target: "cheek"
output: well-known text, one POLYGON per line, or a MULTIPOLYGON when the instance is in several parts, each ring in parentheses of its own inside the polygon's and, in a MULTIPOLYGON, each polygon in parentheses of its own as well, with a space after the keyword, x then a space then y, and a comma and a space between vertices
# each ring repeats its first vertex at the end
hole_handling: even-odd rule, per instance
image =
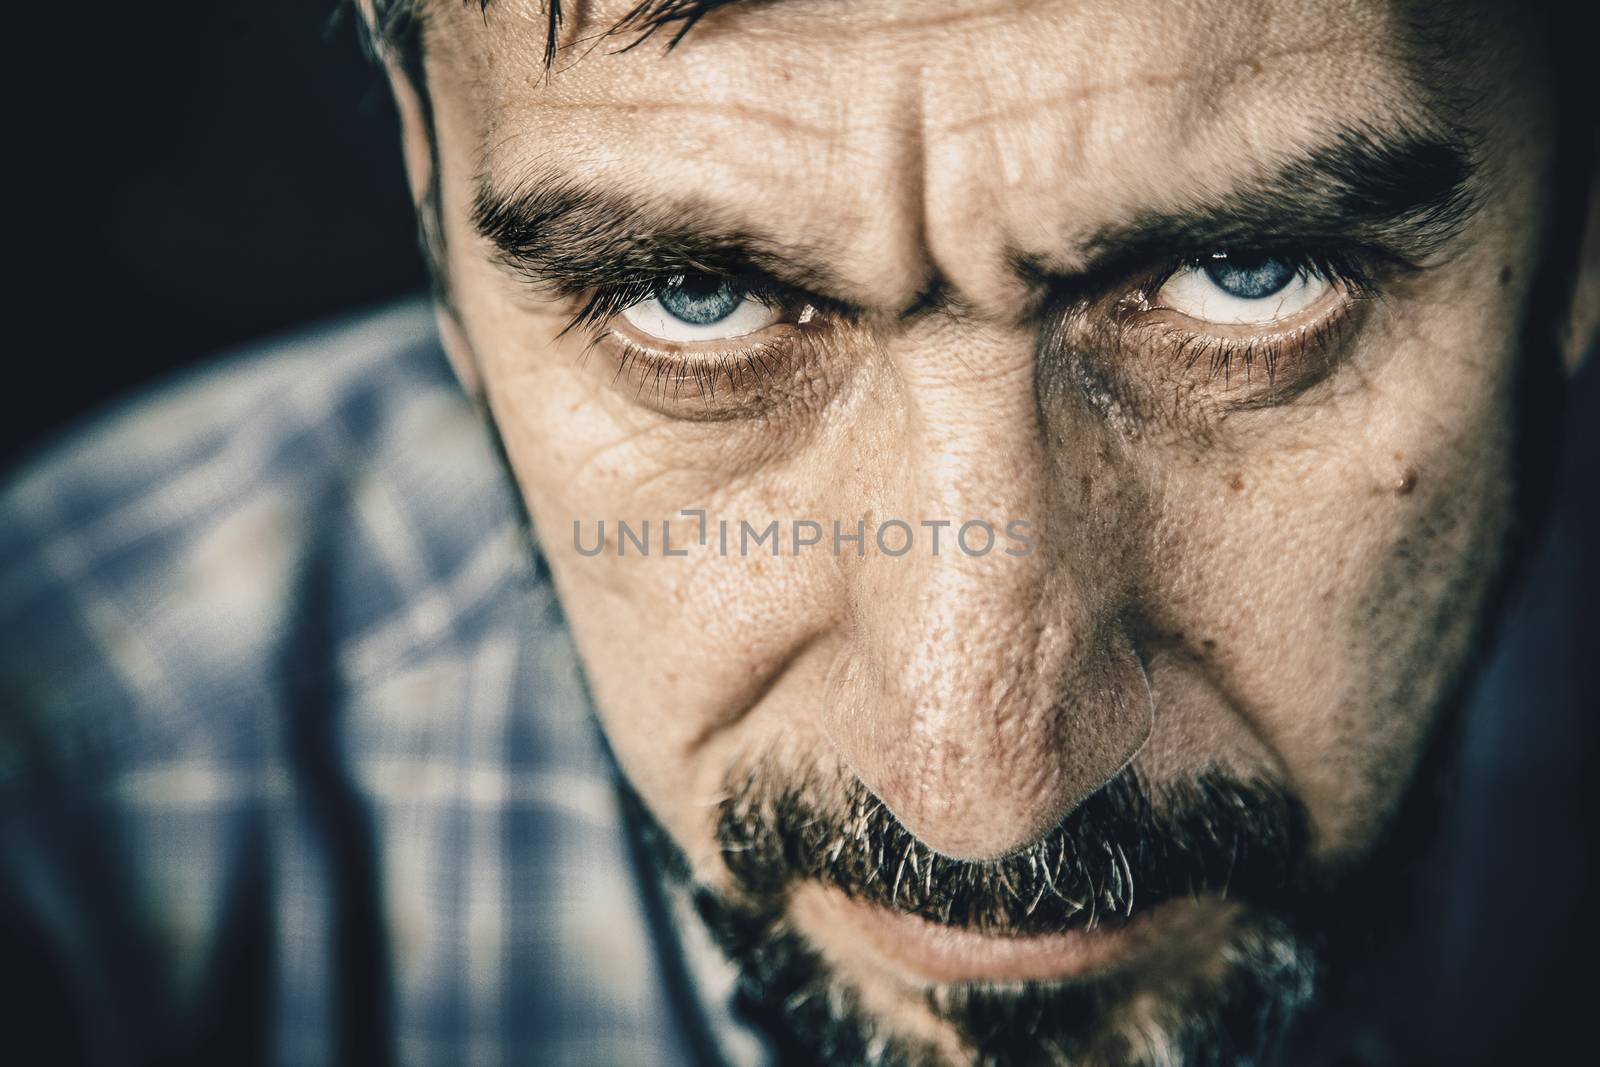
POLYGON ((825 513, 809 503, 803 480, 782 461, 786 449, 750 429, 685 428, 628 405, 612 394, 604 377, 550 346, 537 328, 509 322, 502 334, 479 329, 474 337, 492 412, 579 649, 605 733, 628 779, 697 864, 709 842, 707 820, 729 759, 724 727, 764 698, 764 687, 819 623, 816 587, 827 582, 825 557, 775 558, 763 547, 739 551, 742 518, 758 531, 775 517, 825 513), (716 551, 726 521, 727 555, 716 551), (701 438, 717 433, 716 448, 701 438))
POLYGON ((1421 343, 1414 337, 1388 339, 1394 347, 1382 366, 1312 413, 1264 413, 1284 424, 1243 444, 1213 449, 1169 482, 1154 542, 1160 586, 1146 598, 1171 614, 1162 622, 1191 635, 1197 662, 1274 754, 1311 814, 1320 854, 1329 862, 1364 851, 1396 804, 1452 683, 1462 669, 1498 562, 1509 513, 1509 352, 1469 353, 1421 343))

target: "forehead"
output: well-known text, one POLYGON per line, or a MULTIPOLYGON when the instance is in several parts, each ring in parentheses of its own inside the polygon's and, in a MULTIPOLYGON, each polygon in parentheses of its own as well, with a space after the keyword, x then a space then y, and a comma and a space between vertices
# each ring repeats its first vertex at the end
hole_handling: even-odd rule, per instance
POLYGON ((665 33, 625 52, 631 38, 602 35, 631 4, 582 5, 582 17, 568 19, 553 72, 544 67, 547 20, 540 3, 494 0, 486 14, 451 3, 440 13, 429 65, 466 109, 466 148, 479 175, 504 188, 550 178, 554 171, 657 201, 731 205, 786 241, 826 248, 864 280, 895 258, 898 273, 878 281, 909 286, 903 262, 915 254, 947 268, 958 259, 1053 253, 1136 213, 1180 210, 1198 198, 1223 195, 1295 151, 1327 140, 1335 130, 1436 123, 1438 103, 1394 8, 1383 3, 1100 0, 773 2, 741 4, 711 14, 668 53, 665 33))

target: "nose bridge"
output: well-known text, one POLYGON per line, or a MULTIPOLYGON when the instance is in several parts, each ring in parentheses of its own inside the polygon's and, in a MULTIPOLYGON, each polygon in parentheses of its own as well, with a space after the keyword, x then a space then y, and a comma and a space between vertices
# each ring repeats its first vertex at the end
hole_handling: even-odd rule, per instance
POLYGON ((1126 763, 1149 732, 1149 697, 1136 656, 1099 607, 1111 601, 1050 537, 1062 521, 1052 506, 1060 464, 1049 462, 1034 391, 1030 337, 949 325, 917 335, 896 356, 905 415, 892 471, 878 484, 885 499, 867 503, 880 522, 905 520, 922 535, 918 551, 904 556, 870 554, 850 571, 852 633, 825 700, 826 727, 852 770, 917 835, 941 853, 973 858, 1001 855, 1030 843, 1126 763), (940 534, 937 555, 929 535, 940 534))
MULTIPOLYGON (((873 592, 856 611, 862 625, 881 627, 884 638, 874 643, 882 686, 914 713, 907 718, 921 728, 933 729, 946 717, 985 703, 1026 701, 1030 677, 1020 666, 1030 658, 1027 649, 1044 641, 1051 611, 1065 606, 1069 600, 1050 596, 1052 562, 1036 538, 1049 504, 1041 442, 1029 383, 1015 370, 1002 368, 967 383, 906 374, 910 419, 896 491, 930 535, 924 552, 907 567, 880 557, 864 565, 863 585, 873 592)), ((967 347, 965 361, 1002 355, 976 345, 967 347)))
POLYGON ((932 274, 972 305, 1005 316, 1024 311, 1035 297, 1030 279, 1018 273, 1016 264, 1042 252, 1063 256, 1073 251, 1063 243, 1072 231, 1070 220, 1095 213, 1104 188, 1083 181, 1089 110, 1035 98, 1037 87, 1011 76, 1016 55, 1035 52, 1040 46, 1022 22, 990 25, 990 32, 973 35, 970 52, 957 59, 946 53, 934 53, 919 67, 916 82, 917 150, 921 248, 932 274), (986 56, 974 77, 972 56, 986 56))

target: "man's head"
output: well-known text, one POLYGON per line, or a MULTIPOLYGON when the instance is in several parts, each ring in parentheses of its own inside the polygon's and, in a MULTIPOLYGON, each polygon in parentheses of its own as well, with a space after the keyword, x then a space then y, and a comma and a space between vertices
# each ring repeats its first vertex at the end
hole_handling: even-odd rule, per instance
POLYGON ((1265 1048, 1313 989, 1329 891, 1376 848, 1482 632, 1517 504, 1521 394, 1546 316, 1594 302, 1550 248, 1574 246, 1553 211, 1557 102, 1539 32, 1477 5, 995 2, 566 3, 437 1, 418 11, 380 2, 412 173, 444 292, 450 356, 492 413, 569 616, 608 739, 625 773, 701 885, 713 924, 796 1032, 838 1056, 1029 1054, 1091 1063, 1178 1062, 1265 1048))

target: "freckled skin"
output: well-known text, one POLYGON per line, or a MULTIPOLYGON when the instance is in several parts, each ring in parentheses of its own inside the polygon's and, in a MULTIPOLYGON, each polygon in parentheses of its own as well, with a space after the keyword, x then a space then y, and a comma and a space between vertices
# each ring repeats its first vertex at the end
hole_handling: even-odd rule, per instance
MULTIPOLYGON (((1387 4, 1105 3, 843 5, 828 25, 780 4, 747 21, 710 19, 667 58, 654 46, 586 58, 544 81, 542 17, 533 5, 439 10, 429 53, 449 275, 460 322, 447 328, 453 358, 484 393, 553 570, 613 749, 642 797, 708 881, 722 880, 710 816, 730 769, 773 754, 797 772, 843 764, 933 849, 962 858, 998 857, 1030 843, 1130 760, 1156 782, 1215 766, 1281 780, 1306 805, 1323 862, 1359 860, 1392 812, 1476 632, 1509 521, 1514 338, 1533 259, 1546 225, 1539 198, 1547 104, 1512 47, 1475 56, 1480 84, 1513 85, 1473 116, 1488 157, 1520 160, 1483 176, 1482 209, 1444 257, 1362 310, 1326 380, 1279 406, 1228 407, 1230 384, 1133 352, 1104 404, 1073 368, 1042 366, 1026 290, 1007 267, 1051 235, 1086 236, 1184 192, 1212 190, 1336 121, 1380 121, 1412 105, 1387 4), (822 344, 799 400, 766 417, 696 423, 651 407, 600 352, 561 332, 564 315, 498 266, 467 220, 480 154, 498 175, 566 159, 585 178, 665 197, 711 193, 799 245, 824 250, 867 305, 902 306, 938 277, 960 298, 907 321, 865 321, 822 344), (842 555, 587 559, 572 550, 571 525, 605 519, 677 518, 685 507, 730 519, 902 517, 1030 521, 1040 549, 1029 556, 842 555)), ((415 181, 423 134, 413 112, 408 127, 415 181)))

